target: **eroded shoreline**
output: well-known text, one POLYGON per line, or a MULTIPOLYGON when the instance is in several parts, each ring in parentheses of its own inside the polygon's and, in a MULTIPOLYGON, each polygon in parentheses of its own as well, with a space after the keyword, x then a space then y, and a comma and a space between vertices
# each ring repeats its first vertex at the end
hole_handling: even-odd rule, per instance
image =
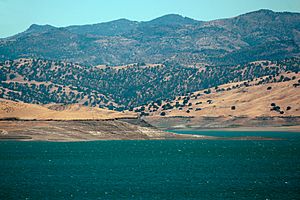
POLYGON ((135 119, 132 118, 128 119, 100 120, 76 120, 68 121, 36 120, 4 120, 0 121, 0 140, 37 141, 62 142, 96 141, 119 140, 282 140, 277 138, 255 137, 219 137, 202 135, 182 134, 167 132, 160 130, 141 119, 135 119))

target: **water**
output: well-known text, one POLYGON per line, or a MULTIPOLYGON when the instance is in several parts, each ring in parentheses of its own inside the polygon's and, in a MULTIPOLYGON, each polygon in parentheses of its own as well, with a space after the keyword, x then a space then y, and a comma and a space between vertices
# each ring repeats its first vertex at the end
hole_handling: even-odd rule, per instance
POLYGON ((254 132, 223 132, 207 131, 206 135, 231 136, 248 135, 276 137, 284 138, 287 140, 273 141, 173 141, 106 141, 65 143, 43 142, 27 142, 5 141, 0 142, 0 199, 180 199, 300 199, 300 133, 254 132))

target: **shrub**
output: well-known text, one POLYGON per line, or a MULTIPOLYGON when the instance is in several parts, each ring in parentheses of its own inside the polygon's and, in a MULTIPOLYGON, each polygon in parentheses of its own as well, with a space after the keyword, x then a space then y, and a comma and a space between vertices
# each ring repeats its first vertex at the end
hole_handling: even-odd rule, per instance
POLYGON ((17 76, 14 74, 10 74, 9 76, 10 80, 15 78, 17 76))
POLYGON ((275 106, 269 110, 273 111, 280 112, 280 107, 278 106, 275 106))
POLYGON ((166 104, 161 107, 165 110, 173 109, 173 106, 169 103, 166 104))
POLYGON ((209 89, 203 92, 206 94, 210 94, 211 92, 211 90, 209 89))
POLYGON ((161 116, 165 116, 167 114, 165 112, 161 112, 160 114, 161 116))
POLYGON ((149 113, 142 111, 140 115, 141 117, 144 116, 149 116, 149 113))
POLYGON ((235 110, 236 108, 236 106, 231 106, 231 110, 235 110))
POLYGON ((212 104, 213 101, 211 100, 207 100, 207 101, 208 104, 212 104))

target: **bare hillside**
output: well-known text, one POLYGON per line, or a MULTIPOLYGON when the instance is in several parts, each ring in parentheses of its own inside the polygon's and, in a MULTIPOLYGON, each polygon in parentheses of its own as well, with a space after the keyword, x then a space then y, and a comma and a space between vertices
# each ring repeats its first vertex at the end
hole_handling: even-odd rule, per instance
POLYGON ((96 120, 124 118, 129 118, 136 117, 135 113, 126 112, 122 113, 122 112, 113 111, 105 109, 84 106, 75 104, 71 105, 67 105, 53 104, 41 106, 41 105, 23 103, 17 102, 1 99, 0 102, 0 118, 15 118, 31 120, 33 119, 40 120, 96 120))

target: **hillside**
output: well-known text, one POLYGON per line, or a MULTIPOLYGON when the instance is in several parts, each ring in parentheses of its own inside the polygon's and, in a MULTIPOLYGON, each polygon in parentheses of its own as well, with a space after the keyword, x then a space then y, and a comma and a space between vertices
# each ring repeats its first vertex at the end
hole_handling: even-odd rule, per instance
MULTIPOLYGON (((180 96, 171 101, 163 101, 158 109, 155 103, 150 104, 144 107, 143 115, 166 117, 204 117, 202 116, 209 117, 230 117, 234 116, 239 117, 248 117, 252 118, 256 117, 291 116, 300 116, 300 73, 285 73, 271 79, 267 76, 251 81, 235 82, 204 90, 195 92, 185 96, 180 96), (277 81, 283 79, 284 81, 277 81)), ((142 108, 140 107, 135 110, 139 110, 142 108)))
MULTIPOLYGON (((163 140, 168 139, 172 140, 177 139, 219 139, 216 137, 193 135, 184 135, 165 132, 159 130, 142 120, 137 118, 137 115, 131 112, 124 113, 97 108, 87 107, 79 105, 61 105, 57 104, 47 105, 43 105, 29 104, 0 99, 0 140, 4 140, 49 141, 82 141, 105 140, 163 140)), ((244 138, 233 138, 238 140, 244 138)), ((264 138, 258 138, 259 140, 264 138)))
POLYGON ((153 65, 142 63, 120 67, 108 67, 102 66, 91 67, 74 63, 68 63, 64 62, 39 59, 19 59, 11 61, 0 62, 0 69, 2 73, 0 75, 0 98, 2 98, 29 103, 37 103, 44 104, 55 103, 72 104, 76 103, 88 106, 112 109, 118 111, 131 110, 139 106, 148 104, 155 101, 171 100, 180 95, 187 95, 188 93, 222 85, 227 83, 254 79, 265 76, 276 76, 281 73, 290 72, 300 72, 300 60, 296 58, 282 60, 254 62, 238 65, 219 66, 191 67, 187 67, 179 65, 161 64, 153 65))
POLYGON ((209 21, 200 21, 174 14, 163 16, 147 22, 139 22, 122 19, 109 22, 89 25, 61 27, 55 27, 48 25, 32 25, 25 31, 16 35, 0 40, 0 60, 15 59, 25 57, 29 57, 76 62, 94 66, 102 64, 107 65, 120 65, 139 62, 154 63, 178 63, 182 65, 197 65, 201 66, 208 65, 232 65, 259 60, 275 60, 299 56, 300 34, 300 13, 274 12, 270 10, 260 10, 231 18, 209 21))
POLYGON ((128 112, 124 113, 118 112, 105 109, 88 107, 80 105, 61 105, 57 104, 49 105, 43 105, 29 104, 20 102, 16 102, 3 99, 0 99, 0 119, 13 118, 28 120, 103 120, 107 119, 130 118, 134 118, 137 116, 133 113, 128 112))
POLYGON ((244 127, 240 130, 268 130, 285 131, 290 130, 299 131, 300 117, 300 75, 295 73, 285 73, 275 77, 269 76, 264 77, 251 81, 235 82, 204 90, 191 93, 189 95, 179 96, 170 101, 154 102, 144 106, 139 107, 135 109, 147 122, 157 127, 164 129, 200 129, 223 128, 233 128, 244 127), (278 127, 275 129, 268 129, 268 127, 278 127))

